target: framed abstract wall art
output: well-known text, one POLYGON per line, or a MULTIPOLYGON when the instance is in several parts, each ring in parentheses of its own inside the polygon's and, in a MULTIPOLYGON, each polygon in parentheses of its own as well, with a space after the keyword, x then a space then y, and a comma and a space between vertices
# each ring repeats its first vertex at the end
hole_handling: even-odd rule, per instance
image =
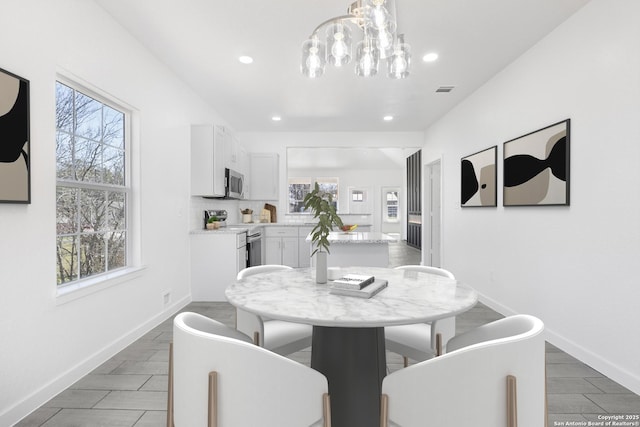
POLYGON ((497 145, 461 159, 461 206, 466 207, 493 207, 497 206, 497 145))
POLYGON ((29 81, 4 70, 0 69, 0 203, 30 203, 30 147, 29 108, 29 81))
POLYGON ((504 143, 503 187, 503 202, 505 206, 570 205, 569 171, 570 161, 569 155, 570 139, 570 118, 504 143))

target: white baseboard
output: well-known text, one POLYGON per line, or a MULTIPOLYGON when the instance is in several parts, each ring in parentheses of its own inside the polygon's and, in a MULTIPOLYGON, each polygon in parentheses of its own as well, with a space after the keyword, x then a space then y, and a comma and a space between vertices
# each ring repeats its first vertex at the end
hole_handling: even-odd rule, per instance
POLYGON ((91 356, 80 362, 34 392, 29 396, 8 409, 0 415, 0 426, 12 426, 76 382, 94 370, 116 354, 121 351, 147 333, 191 302, 191 295, 187 296, 169 306, 163 311, 120 338, 108 344, 91 356))
MULTIPOLYGON (((640 377, 639 377, 612 363, 600 355, 589 350, 569 339, 557 333, 552 329, 545 325, 545 337, 548 342, 598 371, 604 375, 635 393, 640 395, 640 377)), ((499 313, 508 316, 518 314, 510 308, 480 293, 479 298, 480 302, 488 306, 499 313)))

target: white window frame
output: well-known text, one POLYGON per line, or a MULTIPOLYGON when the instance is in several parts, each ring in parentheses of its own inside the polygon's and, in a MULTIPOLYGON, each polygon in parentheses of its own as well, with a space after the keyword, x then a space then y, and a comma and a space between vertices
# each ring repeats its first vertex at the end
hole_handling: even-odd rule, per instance
MULTIPOLYGON (((123 113, 124 119, 125 185, 121 187, 112 187, 124 192, 127 205, 126 214, 126 266, 58 285, 55 277, 53 282, 56 289, 57 303, 59 305, 128 281, 139 276, 143 268, 141 264, 140 237, 140 200, 135 189, 139 187, 140 182, 139 151, 139 139, 136 132, 139 127, 139 119, 137 111, 127 103, 112 96, 77 77, 66 73, 57 73, 56 81, 123 113)), ((78 181, 59 179, 56 174, 56 193, 58 186, 80 188, 90 188, 109 189, 111 186, 95 185, 78 181)))

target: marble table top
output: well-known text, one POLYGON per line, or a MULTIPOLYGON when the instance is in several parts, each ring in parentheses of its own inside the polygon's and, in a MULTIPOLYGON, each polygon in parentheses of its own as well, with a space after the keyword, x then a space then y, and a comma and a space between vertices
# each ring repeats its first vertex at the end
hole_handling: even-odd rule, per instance
MULTIPOLYGON (((398 241, 395 237, 379 232, 360 232, 354 231, 352 232, 330 232, 328 238, 329 242, 332 244, 362 244, 366 243, 371 244, 378 244, 398 241)), ((312 240, 309 234, 305 240, 309 242, 312 240)))
POLYGON ((230 303, 247 311, 270 318, 321 326, 350 327, 378 327, 426 322, 458 314, 471 308, 476 304, 478 297, 477 292, 467 285, 441 276, 419 272, 372 267, 348 267, 339 269, 344 273, 372 274, 377 278, 388 280, 388 287, 369 299, 329 294, 330 282, 326 284, 315 284, 315 269, 309 268, 278 271, 250 276, 229 286, 226 290, 226 296, 230 303))

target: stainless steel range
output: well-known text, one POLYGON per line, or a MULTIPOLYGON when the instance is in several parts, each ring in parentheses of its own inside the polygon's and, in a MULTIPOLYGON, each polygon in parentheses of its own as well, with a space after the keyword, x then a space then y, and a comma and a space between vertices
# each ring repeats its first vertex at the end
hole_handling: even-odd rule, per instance
POLYGON ((250 267, 255 266, 262 265, 262 233, 260 227, 250 228, 247 232, 247 241, 246 245, 247 251, 247 266, 250 267))

